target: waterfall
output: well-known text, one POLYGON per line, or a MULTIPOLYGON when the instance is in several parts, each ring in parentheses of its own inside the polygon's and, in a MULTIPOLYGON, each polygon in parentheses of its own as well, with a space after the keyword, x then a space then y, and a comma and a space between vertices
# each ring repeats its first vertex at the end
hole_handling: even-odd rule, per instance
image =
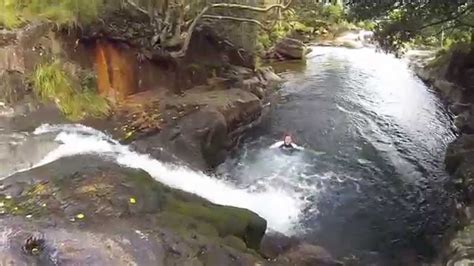
POLYGON ((51 134, 57 134, 55 139, 60 145, 49 153, 37 164, 33 168, 48 164, 61 158, 84 154, 96 155, 114 161, 123 166, 143 170, 147 172, 155 179, 173 188, 179 189, 196 194, 214 203, 249 209, 255 212, 267 220, 270 229, 286 233, 290 233, 294 230, 300 216, 300 211, 303 207, 301 197, 293 191, 289 191, 282 187, 267 187, 256 192, 240 188, 230 182, 218 179, 180 165, 163 163, 145 154, 141 154, 134 151, 129 147, 121 144, 102 132, 82 125, 43 125, 35 130, 34 135, 51 134))

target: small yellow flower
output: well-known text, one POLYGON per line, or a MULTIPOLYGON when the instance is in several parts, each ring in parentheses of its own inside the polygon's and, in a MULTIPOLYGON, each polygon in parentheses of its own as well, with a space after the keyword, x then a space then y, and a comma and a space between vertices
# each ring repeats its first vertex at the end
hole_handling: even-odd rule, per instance
POLYGON ((81 213, 80 213, 76 215, 76 218, 79 219, 84 219, 85 217, 85 215, 81 213))
POLYGON ((130 204, 136 204, 136 199, 132 197, 129 199, 130 204))

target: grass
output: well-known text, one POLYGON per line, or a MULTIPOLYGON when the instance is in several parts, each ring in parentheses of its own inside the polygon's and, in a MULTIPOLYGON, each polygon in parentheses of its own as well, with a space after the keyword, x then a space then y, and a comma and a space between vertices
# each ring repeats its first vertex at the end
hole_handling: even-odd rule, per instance
POLYGON ((2 25, 7 28, 14 28, 18 27, 22 25, 22 20, 20 16, 18 2, 17 4, 17 0, 0 0, 0 9, 2 9, 2 12, 0 12, 0 26, 3 26, 2 25))
POLYGON ((36 94, 44 101, 51 101, 55 102, 57 106, 66 117, 74 121, 80 120, 86 117, 103 117, 108 115, 110 111, 110 106, 106 99, 98 95, 93 88, 81 86, 76 84, 68 73, 63 69, 60 61, 53 61, 55 62, 38 65, 33 74, 33 88, 36 94))
POLYGON ((0 15, 0 26, 2 26, 10 29, 22 26, 26 21, 39 20, 45 20, 53 22, 61 26, 71 26, 90 23, 97 19, 105 5, 104 0, 89 0, 85 1, 81 0, 0 0, 0 7, 2 11, 0 15))

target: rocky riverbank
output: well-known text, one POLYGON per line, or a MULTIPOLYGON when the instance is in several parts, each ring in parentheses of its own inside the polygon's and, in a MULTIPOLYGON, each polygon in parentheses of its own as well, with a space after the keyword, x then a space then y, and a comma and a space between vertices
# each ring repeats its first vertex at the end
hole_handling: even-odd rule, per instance
POLYGON ((472 186, 474 179, 474 81, 474 54, 472 50, 452 50, 454 51, 436 58, 434 51, 413 51, 408 53, 408 58, 415 73, 424 81, 432 86, 449 105, 450 110, 454 116, 454 123, 459 133, 459 137, 449 145, 446 154, 446 168, 453 178, 457 195, 457 204, 459 223, 447 236, 447 246, 441 255, 441 262, 447 265, 469 265, 474 262, 473 242, 474 236, 472 229, 474 222, 474 217, 472 213, 474 198, 472 186))

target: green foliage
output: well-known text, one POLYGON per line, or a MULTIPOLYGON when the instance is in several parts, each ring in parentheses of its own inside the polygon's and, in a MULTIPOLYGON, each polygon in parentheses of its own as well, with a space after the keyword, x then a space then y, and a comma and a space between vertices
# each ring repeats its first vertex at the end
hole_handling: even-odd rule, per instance
POLYGON ((298 36, 297 38, 303 37, 303 40, 310 40, 321 34, 331 33, 336 35, 344 31, 356 29, 355 25, 348 22, 346 18, 346 13, 341 5, 326 5, 314 1, 300 0, 294 2, 293 8, 286 10, 277 17, 266 18, 268 21, 277 20, 278 22, 272 25, 270 31, 262 31, 258 39, 257 49, 261 51, 270 48, 279 40, 286 37, 291 37, 298 36))
POLYGON ((474 30, 474 3, 466 1, 427 1, 426 3, 413 1, 394 2, 384 1, 356 1, 354 0, 349 2, 350 10, 350 16, 362 20, 367 19, 378 20, 375 37, 383 50, 390 52, 398 52, 408 45, 417 46, 433 46, 438 47, 442 45, 449 46, 455 43, 474 42, 470 35, 474 30))
POLYGON ((0 28, 2 25, 7 28, 12 28, 19 27, 22 23, 22 21, 20 17, 19 8, 17 0, 0 0, 0 7, 2 10, 2 12, 0 12, 0 28))
POLYGON ((344 12, 341 5, 327 5, 323 7, 321 12, 322 18, 326 20, 331 23, 340 23, 344 18, 344 12))
POLYGON ((71 26, 81 24, 86 24, 96 20, 105 4, 105 0, 89 0, 85 1, 79 0, 0 0, 0 6, 4 7, 3 11, 0 15, 0 25, 9 28, 13 28, 21 26, 25 21, 34 20, 48 20, 63 26, 71 26))
POLYGON ((373 21, 371 20, 364 20, 356 23, 356 26, 359 28, 370 31, 374 31, 376 27, 377 24, 373 21))
POLYGON ((93 87, 85 87, 75 88, 75 83, 71 77, 62 67, 61 63, 58 61, 53 61, 55 62, 38 65, 33 75, 33 88, 36 94, 44 101, 51 101, 55 102, 59 109, 71 120, 81 120, 87 116, 98 117, 107 116, 110 110, 108 102, 97 94, 93 89, 93 87))

